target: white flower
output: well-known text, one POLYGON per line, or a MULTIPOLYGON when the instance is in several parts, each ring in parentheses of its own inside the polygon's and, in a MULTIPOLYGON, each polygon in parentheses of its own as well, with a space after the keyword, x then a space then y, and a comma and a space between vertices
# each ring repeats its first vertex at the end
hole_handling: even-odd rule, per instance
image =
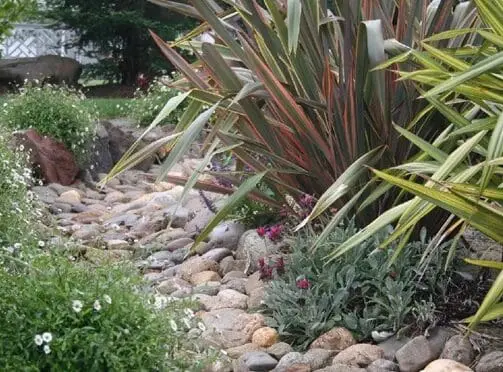
POLYGON ((198 327, 201 331, 205 331, 206 329, 205 325, 201 322, 200 321, 197 325, 198 327))
POLYGON ((193 318, 195 315, 193 311, 189 308, 185 308, 184 311, 184 312, 189 318, 193 318))
POLYGON ((45 246, 45 242, 41 240, 38 241, 38 246, 42 248, 43 247, 45 246))
POLYGON ((51 342, 53 338, 51 333, 49 332, 44 332, 42 335, 43 342, 44 340, 46 343, 50 343, 51 342))
POLYGON ((73 300, 72 303, 72 309, 77 313, 79 313, 82 309, 83 305, 81 301, 77 300, 73 300))
POLYGON ((51 352, 51 350, 49 345, 44 345, 43 349, 45 353, 46 354, 52 353, 51 352))
POLYGON ((44 340, 43 339, 41 335, 37 334, 36 336, 35 334, 34 341, 37 346, 41 346, 44 340))
POLYGON ((166 297, 161 295, 156 295, 155 298, 154 307, 157 309, 163 309, 166 305, 168 301, 166 297))
POLYGON ((22 245, 20 244, 22 243, 15 243, 14 246, 15 249, 20 249, 22 245))
POLYGON ((178 327, 176 323, 172 318, 169 322, 170 326, 172 329, 172 330, 176 332, 178 329, 178 327))
POLYGON ((112 300, 110 296, 108 295, 104 295, 103 297, 104 301, 108 304, 111 304, 112 302, 112 300))
POLYGON ((184 323, 187 328, 191 328, 191 325, 189 319, 185 318, 183 318, 183 321, 184 323))
POLYGON ((93 307, 96 311, 100 311, 101 309, 101 305, 99 301, 100 300, 96 300, 93 305, 93 307))

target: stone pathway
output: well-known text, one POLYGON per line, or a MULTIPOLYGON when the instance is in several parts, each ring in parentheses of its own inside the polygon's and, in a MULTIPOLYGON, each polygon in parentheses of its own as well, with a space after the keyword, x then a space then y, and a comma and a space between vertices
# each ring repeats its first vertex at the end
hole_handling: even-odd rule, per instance
MULTIPOLYGON (((475 363, 475 350, 468 340, 445 328, 436 328, 427 339, 423 336, 398 339, 393 337, 377 345, 357 344, 351 333, 343 328, 335 328, 316 339, 305 353, 294 352, 289 344, 279 341, 277 331, 266 326, 264 316, 257 312, 263 298, 266 284, 255 270, 258 257, 277 252, 277 246, 260 238, 254 230, 246 231, 242 225, 230 222, 220 225, 211 235, 208 241, 200 245, 196 255, 186 258, 195 237, 214 215, 198 191, 191 191, 180 207, 177 206, 184 188, 164 182, 153 184, 159 169, 154 165, 149 172, 134 170, 127 171, 102 189, 87 187, 81 183, 69 187, 56 184, 33 187, 34 191, 54 215, 61 232, 81 242, 86 247, 85 258, 97 263, 105 259, 134 261, 158 294, 179 298, 193 297, 201 303, 201 311, 197 314, 204 325, 197 335, 197 342, 223 350, 226 356, 207 371, 213 371, 342 372, 368 371, 373 372, 398 371, 410 372, 473 371, 468 366, 476 365, 475 372, 503 371, 503 352, 497 351, 487 354, 475 363)), ((196 166, 197 160, 186 160, 173 171, 188 175, 196 166)), ((210 204, 218 204, 222 197, 211 193, 204 193, 210 204)))

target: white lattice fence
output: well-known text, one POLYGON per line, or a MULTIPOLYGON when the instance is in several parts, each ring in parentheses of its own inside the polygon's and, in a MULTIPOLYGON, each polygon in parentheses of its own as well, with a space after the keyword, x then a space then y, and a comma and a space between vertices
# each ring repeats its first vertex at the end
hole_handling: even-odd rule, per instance
POLYGON ((68 49, 63 46, 75 36, 71 32, 63 30, 55 30, 47 28, 39 24, 17 24, 12 33, 0 46, 1 53, 3 58, 11 58, 34 57, 51 54, 70 57, 75 59, 84 64, 96 62, 95 60, 85 57, 82 52, 76 48, 68 49))

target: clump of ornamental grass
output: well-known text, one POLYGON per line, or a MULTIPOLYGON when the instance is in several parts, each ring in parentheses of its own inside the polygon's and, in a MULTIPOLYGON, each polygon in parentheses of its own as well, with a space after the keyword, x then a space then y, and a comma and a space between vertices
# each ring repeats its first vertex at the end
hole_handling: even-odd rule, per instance
POLYGON ((0 109, 0 121, 9 128, 13 130, 22 130, 32 128, 42 134, 63 142, 67 148, 73 152, 78 164, 83 164, 89 156, 88 152, 95 134, 95 124, 96 118, 93 112, 82 101, 86 98, 80 93, 65 87, 58 87, 50 85, 39 86, 35 84, 27 84, 20 89, 20 93, 10 96, 0 109))
MULTIPOLYGON (((419 270, 420 259, 427 245, 426 241, 418 241, 407 244, 402 255, 390 264, 396 245, 385 250, 377 248, 389 233, 382 232, 331 262, 327 260, 327 255, 359 230, 351 223, 344 227, 337 227, 329 236, 325 244, 314 251, 310 250, 317 234, 309 232, 300 233, 292 245, 292 253, 284 260, 260 260, 259 265, 263 278, 271 280, 266 293, 264 310, 270 326, 277 328, 282 339, 303 350, 320 335, 335 326, 343 326, 352 332, 358 340, 370 340, 373 332, 417 332, 442 320, 442 313, 460 319, 470 312, 465 305, 459 304, 459 299, 466 296, 468 283, 455 273, 453 268, 444 272, 446 250, 439 249, 431 253, 429 265, 423 270, 419 270)), ((271 230, 260 231, 267 240, 271 230)))

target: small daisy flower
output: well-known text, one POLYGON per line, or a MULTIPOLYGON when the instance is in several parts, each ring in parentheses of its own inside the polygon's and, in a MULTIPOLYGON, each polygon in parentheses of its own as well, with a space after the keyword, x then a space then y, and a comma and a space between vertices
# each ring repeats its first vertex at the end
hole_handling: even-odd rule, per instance
POLYGON ((185 318, 183 318, 183 321, 186 327, 187 328, 191 328, 190 322, 189 319, 185 318))
POLYGON ((79 313, 82 309, 83 305, 81 301, 77 300, 73 300, 72 303, 72 309, 77 313, 79 313))
POLYGON ((49 332, 45 332, 42 334, 42 338, 44 342, 49 343, 51 342, 53 338, 51 333, 49 332))
POLYGON ((169 322, 170 326, 172 329, 172 330, 176 332, 178 329, 178 327, 176 323, 172 318, 169 322))
POLYGON ((193 318, 195 316, 193 311, 189 308, 185 308, 184 311, 184 312, 189 318, 193 318))
POLYGON ((103 297, 104 301, 108 304, 112 304, 112 300, 110 296, 108 295, 104 295, 103 297))
POLYGON ((41 240, 38 241, 38 246, 41 248, 45 246, 45 242, 41 240))
POLYGON ((101 305, 99 301, 100 300, 96 300, 93 305, 93 307, 96 311, 100 311, 101 309, 101 305))
POLYGON ((41 335, 37 334, 36 336, 35 334, 34 341, 37 346, 41 346, 42 345, 44 340, 43 339, 41 335))
POLYGON ((44 345, 43 349, 45 354, 50 354, 51 352, 50 346, 48 345, 44 345))

